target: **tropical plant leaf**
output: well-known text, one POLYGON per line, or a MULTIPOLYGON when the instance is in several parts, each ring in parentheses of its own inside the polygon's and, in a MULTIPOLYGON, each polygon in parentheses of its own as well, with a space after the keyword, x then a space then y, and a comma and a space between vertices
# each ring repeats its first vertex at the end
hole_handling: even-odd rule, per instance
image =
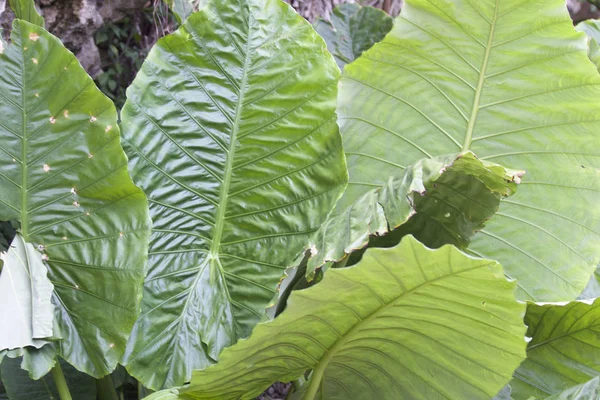
MULTIPOLYGON (((0 366, 0 371, 5 388, 10 400, 38 400, 59 399, 54 379, 50 376, 46 376, 42 377, 38 380, 33 380, 19 367, 20 359, 5 359, 0 366)), ((70 391, 73 399, 80 400, 96 400, 96 388, 94 379, 86 374, 79 372, 74 368, 63 360, 59 360, 63 371, 70 391)))
POLYGON ((127 338, 139 312, 149 233, 148 205, 143 192, 134 186, 128 174, 126 157, 121 149, 116 111, 113 104, 99 91, 72 54, 53 36, 41 28, 17 19, 13 25, 12 43, 0 57, 0 113, 3 117, 0 124, 0 221, 19 221, 21 238, 42 252, 48 268, 48 276, 54 287, 53 302, 58 309, 56 316, 63 338, 57 351, 78 369, 96 377, 107 374, 114 369, 124 350, 127 338))
POLYGON ((38 12, 35 5, 34 0, 9 0, 9 4, 15 14, 16 18, 29 22, 40 27, 44 27, 45 23, 44 19, 38 12))
POLYGON ((122 112, 122 124, 133 177, 149 197, 151 214, 154 224, 142 312, 131 338, 123 362, 130 373, 152 389, 182 385, 191 378, 192 370, 208 367, 225 347, 248 335, 274 294, 283 270, 292 263, 312 233, 318 229, 348 181, 335 112, 339 71, 320 36, 289 6, 277 0, 238 0, 225 2, 214 1, 190 17, 177 32, 160 40, 151 52, 128 93, 128 100, 122 112))
POLYGON ((389 175, 397 174, 420 158, 471 150, 482 159, 527 172, 517 195, 502 202, 498 213, 472 241, 470 248, 474 254, 501 262, 509 276, 517 278, 520 289, 519 298, 546 301, 573 300, 583 290, 600 259, 600 203, 596 200, 600 189, 597 171, 600 166, 600 120, 596 117, 600 104, 600 75, 587 58, 585 38, 574 30, 563 0, 499 1, 441 0, 408 0, 391 33, 345 69, 340 88, 338 114, 348 162, 350 182, 344 197, 338 204, 343 209, 375 185, 382 186, 389 175))
POLYGON ((0 351, 17 349, 29 346, 39 348, 48 342, 44 339, 52 337, 53 333, 54 306, 51 301, 52 294, 54 288, 47 276, 47 269, 42 260, 42 255, 30 244, 25 242, 22 236, 17 234, 7 253, 0 254, 3 264, 0 277, 0 326, 11 328, 0 329, 0 351))
POLYGON ((558 394, 546 398, 546 400, 596 400, 600 399, 600 376, 596 376, 596 377, 587 382, 570 388, 558 394))
MULTIPOLYGON (((512 195, 520 178, 520 173, 506 170, 499 166, 480 161, 471 153, 422 160, 405 169, 403 177, 396 179, 390 178, 384 187, 372 189, 341 213, 332 214, 309 241, 308 248, 313 255, 307 262, 307 277, 312 280, 315 270, 328 262, 339 261, 354 251, 363 248, 373 236, 382 236, 402 225, 401 231, 386 240, 385 247, 397 244, 402 236, 411 234, 429 247, 439 247, 445 244, 452 244, 460 248, 466 248, 472 235, 484 227, 484 223, 497 211, 501 197, 512 195)), ((375 241, 375 247, 384 247, 375 241)))
POLYGON ((595 299, 600 297, 600 266, 598 266, 595 271, 583 292, 579 297, 580 300, 584 300, 595 299))
POLYGON ((587 20, 579 23, 576 27, 577 30, 586 33, 588 36, 588 54, 590 59, 598 68, 600 71, 600 43, 599 45, 600 37, 600 23, 595 20, 587 20))
POLYGON ((39 380, 49 372, 56 365, 57 359, 57 351, 56 346, 52 341, 38 349, 31 346, 3 352, 0 353, 0 364, 4 357, 11 358, 18 358, 22 360, 20 366, 20 368, 28 372, 30 379, 35 380, 39 380))
POLYGON ((329 50, 335 58, 340 69, 357 58, 365 51, 384 38, 387 33, 392 29, 394 21, 388 14, 381 10, 373 7, 363 7, 357 4, 341 4, 334 9, 329 21, 319 18, 314 23, 315 30, 323 37, 329 50))
POLYGON ((572 386, 583 383, 600 374, 600 309, 600 299, 591 304, 577 301, 561 305, 550 304, 544 305, 528 304, 525 322, 529 327, 526 335, 531 337, 527 350, 527 358, 515 372, 511 385, 513 396, 517 399, 524 399, 530 396, 543 398, 560 392, 572 386))
POLYGON ((514 300, 515 283, 506 279, 500 265, 494 261, 471 258, 450 245, 431 251, 411 236, 406 236, 397 247, 388 249, 369 249, 357 266, 329 271, 318 285, 292 294, 287 309, 275 320, 257 325, 250 338, 224 350, 217 365, 194 373, 191 385, 180 389, 180 397, 186 399, 252 399, 276 380, 285 382, 300 377, 307 369, 313 369, 311 377, 295 398, 311 399, 429 399, 447 398, 490 399, 503 387, 525 355, 524 326, 522 321, 525 305, 514 300))
POLYGON ((199 0, 164 0, 175 16, 179 23, 181 23, 187 19, 194 11, 198 9, 199 5, 195 3, 206 3, 207 0, 197 1, 199 0))

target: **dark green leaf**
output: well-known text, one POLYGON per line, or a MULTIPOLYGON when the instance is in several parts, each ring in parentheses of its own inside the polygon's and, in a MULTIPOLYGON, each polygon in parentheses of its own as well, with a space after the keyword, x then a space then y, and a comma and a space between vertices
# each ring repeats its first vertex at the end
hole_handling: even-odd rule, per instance
POLYGON ((351 181, 339 207, 345 208, 376 185, 384 186, 389 176, 396 175, 421 158, 471 150, 481 159, 526 172, 518 193, 501 203, 499 211, 480 233, 473 237, 470 248, 473 253, 501 262, 509 276, 518 279, 519 298, 546 301, 572 300, 580 294, 600 260, 600 205, 598 201, 600 158, 600 75, 587 57, 585 37, 574 30, 563 0, 510 0, 478 1, 446 0, 407 0, 394 28, 386 38, 345 68, 340 88, 338 112, 351 181))
POLYGON ((381 10, 371 7, 362 7, 357 4, 342 4, 333 10, 330 21, 319 18, 314 23, 315 30, 325 39, 329 50, 335 58, 340 69, 357 58, 365 51, 384 38, 387 33, 392 29, 394 21, 388 14, 381 10))
POLYGON ((311 234, 318 229, 348 181, 335 114, 336 97, 339 71, 320 36, 291 7, 278 0, 239 0, 223 2, 214 1, 188 19, 177 32, 160 40, 150 53, 128 93, 128 99, 121 116, 133 178, 147 193, 154 225, 141 319, 136 324, 123 362, 130 373, 152 389, 177 386, 189 380, 193 369, 205 368, 215 361, 222 349, 249 335, 274 294, 283 270, 294 261, 311 234))
POLYGON ((360 399, 490 399, 509 381, 512 373, 525 356, 524 326, 522 321, 525 305, 515 300, 515 282, 507 281, 500 265, 494 261, 471 258, 450 245, 431 251, 409 235, 397 247, 389 249, 370 249, 359 264, 353 267, 330 270, 319 285, 292 294, 288 308, 275 320, 257 325, 250 338, 224 350, 217 365, 194 373, 191 384, 180 390, 182 399, 252 399, 277 380, 285 382, 298 378, 308 369, 313 369, 310 379, 294 398, 335 400, 360 399))
POLYGON ((107 374, 113 370, 124 351, 126 341, 139 312, 150 224, 146 197, 132 182, 128 174, 126 157, 121 148, 116 109, 113 104, 99 91, 72 54, 57 39, 41 28, 16 19, 13 27, 11 44, 0 58, 0 166, 0 221, 18 221, 23 239, 45 254, 49 278, 54 286, 53 301, 58 310, 57 317, 63 339, 58 348, 58 353, 80 370, 97 377, 107 374))

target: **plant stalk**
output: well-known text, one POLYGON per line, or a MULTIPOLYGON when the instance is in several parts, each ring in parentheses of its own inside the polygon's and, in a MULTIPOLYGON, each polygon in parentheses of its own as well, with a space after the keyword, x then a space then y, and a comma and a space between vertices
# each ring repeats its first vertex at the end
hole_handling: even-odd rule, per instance
POLYGON ((69 390, 65 377, 59 362, 57 361, 55 365, 52 369, 52 375, 56 385, 60 400, 73 400, 69 390))
POLYGON ((113 383, 111 375, 106 376, 96 380, 96 386, 98 398, 100 400, 119 400, 119 397, 114 387, 114 383, 113 383))

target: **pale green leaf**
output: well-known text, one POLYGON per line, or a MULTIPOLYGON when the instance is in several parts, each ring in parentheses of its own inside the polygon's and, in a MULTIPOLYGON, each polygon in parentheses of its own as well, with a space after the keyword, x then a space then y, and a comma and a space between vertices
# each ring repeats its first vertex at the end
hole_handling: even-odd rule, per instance
POLYGON ((183 399, 252 399, 277 380, 285 382, 298 378, 308 369, 313 369, 311 377, 295 398, 311 399, 490 399, 509 381, 512 373, 525 356, 524 326, 522 321, 525 305, 514 300, 515 283, 507 280, 500 265, 494 261, 471 258, 450 245, 431 251, 411 236, 406 236, 396 248, 368 250, 360 263, 353 267, 330 270, 319 285, 292 294, 287 309, 275 320, 257 325, 250 338, 224 350, 217 365, 194 373, 191 384, 179 390, 183 399))
POLYGON ((388 176, 397 175, 418 159, 471 150, 481 159, 526 172, 518 193, 501 203, 499 211, 480 233, 473 237, 470 248, 473 253, 501 262, 509 276, 518 279, 520 298, 547 301, 572 300, 580 294, 600 259, 600 211, 598 170, 600 166, 600 75, 588 58, 585 35, 575 31, 563 0, 435 0, 407 0, 400 16, 386 38, 345 68, 340 88, 338 114, 349 168, 350 184, 338 207, 345 208, 375 185, 385 185, 388 176))
POLYGON ((44 19, 38 12, 35 5, 34 0, 9 0, 9 4, 15 14, 16 18, 29 22, 40 27, 44 27, 45 23, 44 19))
POLYGON ((122 113, 122 124, 133 177, 149 197, 151 214, 154 224, 142 311, 131 338, 123 362, 130 373, 152 389, 178 386, 189 380, 193 370, 209 367, 224 348, 249 335, 273 296, 284 269, 290 266, 312 233, 319 228, 348 181, 335 112, 339 70, 324 43, 308 23, 289 6, 278 0, 213 1, 187 19, 179 30, 157 42, 128 92, 128 99, 122 113))
POLYGON ((549 304, 545 305, 529 304, 524 322, 529 326, 527 336, 531 337, 527 350, 527 358, 517 370, 511 383, 513 398, 522 399, 531 396, 542 398, 558 393, 572 386, 584 383, 600 374, 600 304, 600 299, 591 304, 577 301, 561 305, 549 304))
POLYGON ((126 157, 121 147, 116 111, 112 102, 101 93, 73 55, 57 39, 42 28, 20 20, 14 20, 11 44, 0 58, 0 166, 0 221, 18 221, 22 238, 43 253, 48 269, 48 277, 54 286, 53 302, 57 308, 57 320, 63 339, 58 347, 58 353, 77 368, 97 378, 113 371, 124 350, 126 341, 139 312, 147 252, 149 229, 148 205, 144 195, 132 182, 128 174, 126 157))
POLYGON ((381 10, 373 7, 363 7, 357 4, 342 4, 333 10, 329 21, 319 18, 314 23, 315 30, 323 37, 329 50, 335 58, 340 69, 357 58, 364 52, 383 39, 393 26, 393 20, 388 14, 381 10))
POLYGON ((579 23, 576 27, 577 30, 586 33, 588 36, 588 54, 591 61, 600 69, 600 23, 596 20, 587 20, 579 23))
POLYGON ((0 329, 0 351, 17 349, 29 346, 39 348, 48 342, 44 339, 53 337, 53 330, 54 306, 51 301, 53 286, 47 275, 47 268, 42 260, 42 254, 35 249, 32 244, 26 243, 21 235, 17 234, 7 253, 0 254, 3 264, 0 276, 0 325, 6 328, 0 329))
POLYGON ((558 394, 546 398, 546 400, 596 400, 600 399, 600 376, 596 376, 596 377, 584 383, 570 388, 558 394))
POLYGON ((595 271, 583 292, 579 297, 580 300, 584 300, 595 299, 600 297, 600 265, 595 271))

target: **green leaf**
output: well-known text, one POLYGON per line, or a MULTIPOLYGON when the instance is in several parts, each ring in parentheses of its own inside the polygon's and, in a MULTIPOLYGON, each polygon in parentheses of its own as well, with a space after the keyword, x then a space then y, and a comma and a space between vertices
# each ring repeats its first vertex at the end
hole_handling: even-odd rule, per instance
POLYGON ((580 300, 595 299, 600 297, 600 266, 598 266, 595 271, 583 292, 579 297, 580 300))
POLYGON ((309 242, 308 248, 314 256, 307 261, 307 277, 311 280, 317 268, 330 261, 338 261, 354 251, 366 246, 387 247, 397 244, 402 236, 411 234, 429 247, 439 247, 445 244, 452 244, 461 248, 466 248, 472 235, 484 227, 484 223, 497 211, 501 197, 512 195, 516 190, 515 180, 519 180, 519 174, 489 163, 479 161, 471 152, 463 154, 421 160, 405 169, 403 177, 396 179, 390 178, 384 187, 372 189, 345 210, 331 215, 309 242), (378 241, 376 236, 382 236, 400 227, 399 231, 378 241))
POLYGON ((57 308, 58 322, 63 338, 58 347, 58 353, 78 369, 96 377, 104 376, 113 370, 124 351, 127 338, 139 313, 149 234, 148 206, 144 194, 132 182, 128 174, 126 157, 121 147, 116 111, 113 104, 99 91, 72 54, 53 36, 41 28, 17 19, 13 26, 12 43, 0 57, 0 116, 0 166, 0 221, 20 221, 20 233, 24 240, 43 252, 48 268, 48 277, 54 286, 53 302, 57 308))
POLYGON ((17 234, 7 253, 0 254, 3 264, 0 276, 0 326, 11 327, 7 329, 0 329, 0 350, 11 350, 31 346, 39 348, 48 342, 44 339, 53 337, 53 328, 54 308, 51 299, 54 287, 46 275, 48 271, 42 260, 42 256, 30 243, 26 243, 21 235, 17 234))
POLYGON ((518 400, 532 396, 543 398, 549 395, 558 393, 571 386, 583 383, 600 374, 600 309, 600 300, 596 300, 593 304, 578 301, 560 305, 549 304, 545 305, 529 304, 524 322, 529 326, 527 336, 531 337, 527 350, 527 358, 515 373, 514 378, 511 384, 513 396, 518 400))
POLYGON ((471 258, 450 245, 431 251, 411 236, 406 236, 396 248, 368 250, 360 263, 353 267, 331 270, 317 286, 292 293, 288 307, 276 320, 257 325, 250 338, 224 350, 217 365, 194 373, 190 386, 180 389, 183 399, 252 399, 276 380, 287 382, 300 376, 308 369, 313 369, 310 379, 295 398, 318 399, 490 399, 510 380, 511 374, 525 356, 524 326, 522 321, 525 305, 514 300, 515 283, 507 280, 500 265, 494 261, 471 258))
POLYGON ((586 33, 588 36, 588 54, 590 59, 598 68, 600 71, 600 23, 595 20, 587 20, 578 24, 576 27, 577 30, 586 33))
POLYGON ((57 350, 54 343, 51 342, 38 349, 31 346, 13 350, 6 352, 0 352, 0 364, 5 356, 9 358, 21 358, 21 362, 20 366, 22 370, 28 371, 30 379, 35 380, 39 380, 49 372, 55 366, 57 359, 57 350))
POLYGON ((314 23, 315 30, 323 37, 329 50, 335 58, 340 69, 357 58, 365 51, 384 38, 387 33, 392 29, 394 21, 388 14, 381 10, 373 7, 362 7, 357 4, 342 4, 333 10, 330 21, 319 18, 314 23))
MULTIPOLYGON (((193 0, 164 0, 175 16, 177 20, 180 24, 188 18, 195 10, 200 7, 194 5, 195 1, 193 0)), ((206 0, 201 1, 205 4, 206 0)))
POLYGON ((600 399, 600 375, 587 382, 570 388, 558 394, 546 398, 546 400, 596 400, 600 399))
MULTIPOLYGON (((28 377, 27 373, 20 368, 18 359, 5 359, 0 366, 0 370, 3 382, 10 400, 40 400, 59 399, 59 397, 54 380, 51 375, 47 375, 38 380, 32 380, 28 377)), ((60 360, 61 367, 63 371, 70 391, 73 399, 80 400, 96 400, 96 391, 95 382, 93 378, 76 370, 64 361, 60 360)))
POLYGON ((470 249, 475 254, 501 262, 509 276, 518 279, 519 298, 546 301, 572 300, 583 290, 600 259, 600 214, 598 169, 600 165, 600 120, 597 115, 600 104, 600 77, 587 56, 584 36, 574 30, 563 0, 509 0, 479 1, 445 0, 408 0, 391 33, 345 69, 340 88, 338 112, 350 176, 348 189, 338 206, 342 210, 375 185, 383 186, 388 176, 400 174, 404 168, 422 158, 470 150, 479 157, 526 173, 518 193, 501 204, 499 212, 472 241, 470 249))
POLYGON ((20 19, 41 27, 44 27, 45 23, 44 19, 38 12, 35 5, 34 0, 9 0, 9 4, 15 14, 16 18, 20 19))
POLYGON ((320 36, 288 5, 278 0, 240 0, 223 2, 214 1, 188 19, 178 31, 158 41, 128 92, 128 100, 122 112, 122 125, 133 178, 146 191, 154 224, 141 318, 137 321, 123 362, 130 373, 152 389, 182 385, 191 378, 192 370, 208 367, 224 348, 249 335, 273 296, 284 269, 292 263, 312 233, 318 229, 348 181, 335 112, 339 71, 320 36))

